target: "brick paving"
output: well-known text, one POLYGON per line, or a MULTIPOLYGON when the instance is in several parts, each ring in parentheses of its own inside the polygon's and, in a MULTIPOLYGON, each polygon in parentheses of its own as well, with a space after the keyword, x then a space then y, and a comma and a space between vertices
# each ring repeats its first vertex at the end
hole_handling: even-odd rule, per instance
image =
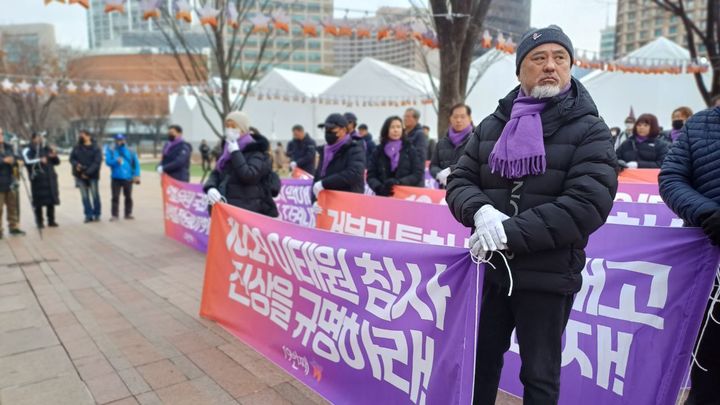
MULTIPOLYGON (((104 168, 100 185, 104 217, 102 223, 84 224, 79 194, 74 186, 65 161, 59 168, 62 204, 56 211, 60 229, 44 229, 42 241, 34 229, 26 196, 22 196, 22 225, 29 235, 21 238, 6 238, 0 242, 0 404, 245 404, 324 404, 324 400, 215 324, 198 316, 205 257, 163 237, 160 179, 155 173, 143 173, 143 184, 135 189, 136 221, 108 222, 109 202, 109 172, 104 168)), ((497 404, 516 404, 520 402, 503 396, 497 404)))

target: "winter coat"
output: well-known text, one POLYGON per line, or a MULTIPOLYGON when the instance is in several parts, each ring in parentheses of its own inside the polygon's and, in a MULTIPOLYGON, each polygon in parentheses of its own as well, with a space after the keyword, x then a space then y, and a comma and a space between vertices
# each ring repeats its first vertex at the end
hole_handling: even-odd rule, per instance
POLYGON ((272 160, 269 154, 269 141, 263 136, 259 134, 251 134, 254 140, 241 151, 239 150, 233 152, 221 171, 217 166, 211 173, 203 188, 205 193, 212 188, 217 189, 227 200, 228 204, 270 217, 277 217, 279 213, 271 194, 269 183, 272 172, 272 160))
POLYGON ((626 162, 638 162, 638 168, 660 168, 669 150, 671 145, 659 137, 651 138, 643 142, 639 142, 635 136, 631 136, 628 140, 624 142, 616 152, 618 160, 626 162))
POLYGON ((14 169, 17 164, 17 158, 11 145, 7 143, 0 144, 0 193, 9 192, 13 183, 15 182, 14 173, 14 169), (11 164, 5 163, 3 160, 7 157, 11 157, 15 158, 15 163, 11 164))
POLYGON ((210 147, 206 144, 201 144, 199 148, 199 150, 203 159, 208 160, 210 159, 210 147))
POLYGON ((392 185, 399 185, 422 187, 424 180, 424 162, 420 160, 418 155, 411 143, 407 140, 402 143, 398 165, 394 172, 391 171, 390 160, 384 152, 384 144, 376 148, 371 160, 371 164, 368 166, 367 179, 368 186, 379 196, 387 196, 392 195, 392 185))
POLYGON ((183 141, 170 148, 167 152, 163 154, 160 165, 162 166, 163 173, 178 181, 189 182, 190 176, 190 167, 192 152, 192 147, 188 142, 183 141))
POLYGON ((77 144, 72 150, 70 156, 70 162, 72 166, 72 173, 75 178, 80 179, 85 179, 85 177, 94 180, 98 180, 99 178, 103 159, 102 152, 98 145, 94 141, 91 145, 77 144), (78 165, 82 166, 81 171, 76 170, 78 165))
POLYGON ((624 142, 628 140, 630 135, 625 131, 623 131, 615 138, 611 138, 615 150, 617 151, 624 142))
POLYGON ((422 124, 418 123, 413 129, 407 132, 407 136, 408 140, 412 143, 415 149, 418 153, 422 161, 424 162, 428 159, 427 155, 428 147, 428 139, 425 135, 422 124))
POLYGON ((681 135, 677 140, 663 163, 659 178, 660 193, 664 201, 687 225, 696 227, 700 226, 705 218, 720 209, 720 106, 700 112, 692 116, 686 123, 681 135))
POLYGON ((288 145, 287 150, 287 155, 289 159, 297 164, 297 167, 311 174, 315 172, 315 163, 317 147, 315 142, 307 133, 302 140, 293 139, 288 145))
POLYGON ((125 145, 118 147, 116 145, 112 147, 107 147, 105 153, 106 159, 106 163, 111 169, 111 178, 117 180, 123 180, 128 181, 140 176, 140 164, 136 153, 125 145), (117 162, 117 158, 122 158, 122 163, 117 162))
MULTIPOLYGON (((315 174, 313 183, 322 181, 324 189, 357 193, 363 194, 365 190, 365 152, 361 144, 356 141, 351 141, 341 147, 330 162, 324 176, 320 175, 324 159, 324 147, 317 148, 320 156, 319 164, 315 174)), ((314 194, 312 197, 314 202, 314 194)))
MULTIPOLYGON (((603 225, 610 212, 617 189, 616 158, 610 139, 609 129, 599 116, 597 109, 587 90, 577 80, 572 79, 571 93, 550 99, 541 115, 547 164, 546 173, 511 181, 491 172, 489 156, 510 116, 513 102, 518 96, 519 86, 500 101, 498 109, 477 126, 466 146, 465 151, 449 178, 447 197, 449 208, 457 220, 469 228, 474 227, 474 216, 482 206, 489 204, 512 218, 503 223, 508 240, 508 256, 515 290, 532 290, 566 294, 576 293, 581 288, 581 272, 585 266, 585 250, 589 235, 603 225)), ((510 285, 506 268, 500 254, 493 254, 492 262, 496 269, 488 268, 485 274, 486 281, 501 286, 510 285)))
POLYGON ((436 178, 437 174, 446 168, 450 168, 455 165, 463 154, 465 146, 466 146, 471 136, 470 133, 461 144, 456 147, 453 145, 448 136, 444 137, 437 142, 437 145, 432 157, 430 165, 430 172, 433 178, 436 178))
POLYGON ((373 154, 377 146, 373 140, 372 135, 368 133, 365 137, 353 137, 354 141, 355 140, 363 146, 365 152, 366 166, 369 168, 373 158, 373 154))
POLYGON ((60 164, 59 156, 49 157, 51 150, 48 146, 38 147, 33 145, 24 149, 23 156, 24 162, 28 171, 31 185, 33 205, 36 207, 43 206, 60 205, 59 194, 58 180, 54 167, 60 164), (46 158, 48 163, 42 164, 41 158, 46 158))

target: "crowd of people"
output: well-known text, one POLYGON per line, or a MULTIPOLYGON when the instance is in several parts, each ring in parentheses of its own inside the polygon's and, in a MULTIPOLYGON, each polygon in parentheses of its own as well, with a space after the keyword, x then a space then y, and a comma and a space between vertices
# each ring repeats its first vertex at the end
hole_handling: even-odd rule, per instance
MULTIPOLYGON (((469 249, 475 261, 491 263, 497 270, 486 272, 483 286, 474 391, 476 404, 494 404, 505 354, 509 347, 512 330, 516 330, 520 351, 525 404, 553 404, 558 402, 563 335, 576 294, 581 288, 587 240, 607 220, 618 186, 618 173, 624 169, 647 168, 661 169, 660 188, 664 200, 688 226, 701 227, 715 245, 720 244, 720 153, 720 106, 694 114, 688 107, 678 107, 672 114, 672 128, 663 132, 654 114, 629 115, 623 128, 607 128, 586 88, 569 74, 574 61, 572 42, 559 27, 552 26, 527 33, 517 46, 516 73, 520 84, 498 103, 496 111, 475 125, 471 106, 461 103, 451 107, 447 133, 431 144, 427 127, 420 124, 420 112, 412 108, 384 120, 377 145, 366 127, 353 112, 330 114, 319 127, 324 131, 324 144, 320 147, 302 125, 292 127, 292 140, 285 149, 279 143, 272 152, 270 141, 251 125, 251 118, 242 111, 231 112, 225 119, 223 141, 215 151, 203 140, 199 150, 206 176, 203 186, 210 206, 222 202, 275 218, 279 213, 273 198, 280 192, 279 171, 300 169, 314 177, 311 199, 315 202, 325 189, 364 194, 366 184, 378 197, 392 196, 395 185, 423 187, 426 161, 432 176, 447 193, 448 208, 456 220, 472 230, 469 249)), ((124 196, 124 219, 133 220, 133 186, 141 183, 139 156, 127 146, 124 135, 115 135, 113 144, 103 151, 88 131, 81 131, 70 156, 71 170, 81 195, 86 223, 100 221, 101 209, 98 184, 103 163, 111 169, 111 221, 120 220, 120 194, 124 196)), ((4 140, 0 129, 0 214, 6 205, 10 234, 19 235, 17 197, 18 162, 23 161, 29 176, 37 226, 57 226, 54 207, 60 203, 55 167, 61 163, 56 151, 37 133, 19 155, 4 140)), ((708 371, 692 368, 692 389, 687 404, 712 404, 720 400, 720 334, 718 325, 709 325, 697 357, 708 371)), ((156 171, 186 183, 190 178, 192 146, 184 140, 182 127, 172 125, 156 171)))

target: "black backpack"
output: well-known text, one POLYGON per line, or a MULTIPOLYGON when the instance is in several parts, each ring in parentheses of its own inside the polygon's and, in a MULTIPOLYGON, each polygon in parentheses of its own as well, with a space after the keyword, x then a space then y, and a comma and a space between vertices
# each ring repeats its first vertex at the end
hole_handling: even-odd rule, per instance
POLYGON ((281 180, 277 173, 272 171, 266 176, 265 183, 270 191, 270 193, 273 198, 278 196, 280 193, 282 185, 281 180))

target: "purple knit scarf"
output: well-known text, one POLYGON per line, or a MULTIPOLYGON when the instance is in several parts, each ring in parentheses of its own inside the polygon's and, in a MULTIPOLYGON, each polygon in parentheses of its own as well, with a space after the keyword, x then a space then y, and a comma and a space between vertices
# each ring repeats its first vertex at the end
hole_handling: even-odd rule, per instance
POLYGON ((183 142, 183 141, 182 137, 177 137, 172 141, 170 141, 165 144, 163 148, 163 155, 166 155, 170 149, 171 149, 175 146, 183 142))
MULTIPOLYGON (((521 87, 519 94, 513 103, 510 119, 506 124, 490 155, 490 165, 492 173, 499 173, 503 177, 509 179, 516 179, 531 175, 544 174, 547 165, 544 144, 544 138, 541 115, 550 98, 539 99, 526 95, 521 87)), ((569 84, 560 94, 565 94, 571 89, 569 84)))
POLYGON ((448 136, 450 141, 456 148, 462 144, 473 129, 472 124, 467 127, 461 131, 457 132, 451 127, 449 129, 448 136))
POLYGON ((346 135, 341 139, 337 141, 333 144, 324 146, 323 161, 320 174, 324 178, 327 169, 335 154, 346 144, 352 141, 352 136, 346 135))
POLYGON ((396 171, 399 163, 400 153, 402 149, 402 140, 392 140, 387 142, 384 146, 384 153, 390 160, 391 171, 394 172, 396 171))
POLYGON ((670 133, 670 137, 673 143, 677 141, 677 140, 680 136, 682 134, 682 130, 680 130, 672 129, 670 133))
MULTIPOLYGON (((229 159, 231 155, 230 151, 229 153, 227 142, 224 147, 223 153, 217 161, 216 167, 221 173, 223 170, 225 165, 229 159)), ((237 143, 241 152, 250 144, 254 142, 253 137, 249 133, 242 136, 238 139, 237 143)))

